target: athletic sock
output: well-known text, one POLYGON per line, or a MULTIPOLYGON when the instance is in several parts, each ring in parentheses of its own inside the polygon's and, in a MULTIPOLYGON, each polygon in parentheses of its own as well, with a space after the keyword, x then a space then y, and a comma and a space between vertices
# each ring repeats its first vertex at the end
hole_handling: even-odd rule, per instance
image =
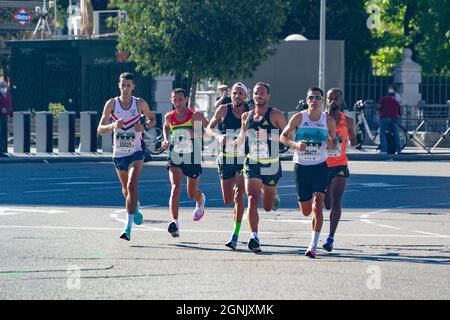
POLYGON ((320 232, 318 232, 312 231, 312 235, 311 246, 314 248, 312 249, 317 249, 319 239, 320 235, 320 232))
POLYGON ((239 236, 240 229, 241 225, 241 222, 235 222, 234 224, 234 228, 233 235, 237 237, 239 236))
POLYGON ((258 234, 257 232, 251 232, 251 239, 254 239, 259 241, 258 234))
POLYGON ((134 213, 128 213, 127 227, 131 228, 132 226, 133 221, 134 217, 134 213))

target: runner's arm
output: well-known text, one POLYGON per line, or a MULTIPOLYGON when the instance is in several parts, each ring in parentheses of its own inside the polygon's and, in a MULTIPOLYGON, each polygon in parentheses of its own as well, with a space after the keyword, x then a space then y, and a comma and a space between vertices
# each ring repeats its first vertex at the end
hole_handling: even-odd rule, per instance
POLYGON ((357 143, 355 129, 355 124, 353 118, 347 117, 347 122, 349 141, 350 139, 351 146, 355 146, 357 143))
POLYGON ((167 149, 169 145, 170 133, 170 125, 169 127, 170 121, 169 123, 170 117, 170 113, 167 113, 164 118, 163 129, 163 143, 162 145, 163 149, 167 149))
POLYGON ((224 111, 227 110, 226 106, 222 105, 216 111, 213 117, 209 123, 205 130, 206 134, 215 138, 215 139, 219 139, 221 135, 221 133, 216 129, 215 129, 218 124, 222 122, 223 122, 224 116, 224 111))
POLYGON ((247 119, 249 115, 249 112, 247 112, 243 114, 241 118, 241 128, 240 133, 238 137, 235 141, 236 146, 240 147, 245 141, 246 136, 248 128, 247 127, 247 119))
POLYGON ((123 119, 119 119, 118 121, 111 123, 110 122, 110 118, 112 114, 114 107, 114 99, 110 99, 105 104, 101 119, 100 120, 97 131, 100 135, 107 133, 116 128, 121 127, 121 122, 122 124, 123 119))
POLYGON ((300 112, 296 114, 291 118, 281 134, 280 138, 280 142, 287 146, 291 148, 296 148, 297 150, 297 144, 294 140, 292 136, 293 134, 300 124, 302 119, 302 115, 300 112))
POLYGON ((336 127, 336 123, 334 119, 329 116, 327 116, 327 124, 329 132, 329 137, 327 145, 328 150, 329 149, 335 149, 337 146, 336 127))
POLYGON ((141 114, 144 114, 147 119, 147 120, 144 127, 147 129, 153 127, 156 123, 156 119, 149 106, 145 100, 139 98, 138 100, 138 104, 140 111, 141 114))

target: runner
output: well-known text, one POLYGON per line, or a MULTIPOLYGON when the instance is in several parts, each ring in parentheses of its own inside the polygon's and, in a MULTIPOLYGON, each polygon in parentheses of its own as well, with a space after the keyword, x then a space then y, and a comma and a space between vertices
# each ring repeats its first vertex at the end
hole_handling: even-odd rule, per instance
POLYGON ((282 175, 282 170, 279 158, 279 135, 286 125, 286 121, 284 115, 280 110, 268 106, 270 95, 270 85, 260 82, 255 85, 253 93, 253 99, 255 102, 255 109, 249 112, 243 114, 241 131, 237 143, 238 147, 246 139, 248 153, 244 165, 245 186, 248 199, 248 207, 247 211, 251 234, 248 244, 248 248, 255 253, 261 252, 260 244, 258 234, 258 228, 259 218, 257 209, 261 192, 262 196, 263 208, 268 212, 272 210, 277 210, 280 204, 280 199, 278 195, 276 186, 282 175))
POLYGON ((122 194, 126 200, 127 222, 120 238, 129 241, 131 240, 131 232, 133 220, 139 226, 142 222, 143 218, 142 214, 138 211, 138 180, 143 166, 144 158, 142 131, 154 125, 155 123, 155 118, 148 105, 143 99, 131 96, 136 84, 134 75, 130 73, 122 73, 119 78, 119 82, 120 96, 109 100, 106 102, 98 128, 98 133, 103 134, 113 132, 113 160, 122 188, 122 194), (148 119, 144 125, 140 124, 140 120, 142 114, 148 119))
POLYGON ((300 209, 304 216, 309 216, 313 211, 312 226, 312 239, 305 255, 311 258, 315 258, 316 256, 318 242, 323 222, 323 204, 327 182, 328 169, 326 164, 327 154, 327 149, 335 148, 336 134, 335 135, 336 126, 334 120, 321 111, 324 103, 323 92, 320 88, 313 87, 308 90, 307 95, 307 99, 308 109, 294 115, 290 120, 281 137, 281 142, 295 149, 294 155, 296 186, 300 209), (291 137, 295 131, 295 142, 291 137))
POLYGON ((245 190, 244 179, 242 174, 245 157, 245 153, 244 146, 238 150, 235 145, 235 140, 239 135, 241 124, 241 118, 243 113, 250 110, 246 104, 247 98, 247 88, 243 83, 239 82, 233 85, 231 92, 231 97, 232 103, 219 106, 209 124, 207 130, 207 134, 216 138, 221 146, 221 152, 218 159, 218 172, 220 177, 222 194, 225 205, 230 205, 234 204, 234 228, 233 233, 230 239, 225 245, 234 250, 236 250, 242 220, 244 212, 244 198, 245 190), (213 130, 217 125, 219 130, 213 130))
POLYGON ((163 148, 165 149, 169 148, 169 156, 167 168, 169 171, 169 177, 171 185, 171 194, 169 202, 170 213, 172 220, 169 225, 168 232, 174 237, 179 237, 179 205, 181 186, 183 175, 187 177, 187 191, 189 198, 197 202, 193 217, 194 221, 199 221, 204 215, 206 198, 199 188, 200 175, 202 174, 202 168, 201 164, 202 158, 202 140, 203 128, 207 128, 208 122, 202 114, 187 107, 189 97, 186 94, 185 90, 179 88, 173 90, 171 94, 171 100, 174 110, 165 115, 163 135, 164 135, 163 148))
POLYGON ((355 125, 353 119, 344 115, 341 109, 344 101, 342 91, 338 88, 333 88, 328 91, 327 96, 329 107, 327 114, 334 119, 336 124, 337 148, 332 150, 328 150, 328 157, 327 161, 328 171, 328 186, 326 190, 325 203, 325 207, 329 210, 331 207, 330 218, 330 233, 322 247, 330 253, 333 249, 334 239, 335 233, 341 217, 341 201, 349 174, 348 165, 348 159, 346 153, 349 140, 352 146, 356 145, 355 125))

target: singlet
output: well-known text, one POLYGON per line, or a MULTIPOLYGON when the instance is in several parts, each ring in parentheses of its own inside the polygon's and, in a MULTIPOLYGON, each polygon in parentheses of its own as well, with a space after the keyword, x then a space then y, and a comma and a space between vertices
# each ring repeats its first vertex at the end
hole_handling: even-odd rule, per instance
POLYGON ((273 125, 270 120, 270 115, 273 109, 274 108, 269 108, 263 118, 258 123, 254 119, 255 110, 250 111, 246 122, 247 128, 247 138, 246 147, 248 151, 247 157, 252 160, 262 164, 273 163, 279 161, 279 146, 271 139, 275 134, 279 138, 281 130, 273 125), (267 134, 267 139, 262 140, 258 138, 255 133, 256 131, 266 130, 267 134))
POLYGON ((302 117, 302 121, 295 134, 295 141, 304 141, 308 144, 306 150, 302 152, 295 150, 293 158, 294 162, 301 165, 316 165, 325 162, 327 158, 326 141, 327 143, 328 136, 327 115, 322 112, 319 121, 312 121, 308 114, 308 110, 301 111, 302 117))
POLYGON ((170 121, 169 125, 170 131, 170 139, 169 148, 170 158, 173 158, 174 155, 178 155, 179 157, 183 157, 183 159, 190 159, 190 164, 193 164, 195 150, 200 149, 201 154, 201 140, 200 143, 200 148, 196 147, 195 143, 194 134, 194 128, 192 118, 194 111, 189 108, 186 118, 180 122, 176 118, 176 112, 175 110, 170 113, 170 121))
POLYGON ((134 131, 134 127, 140 120, 140 115, 137 104, 137 98, 132 96, 132 102, 129 109, 123 109, 118 96, 113 100, 115 101, 114 110, 110 118, 111 121, 116 121, 119 119, 123 118, 123 127, 119 129, 114 129, 113 140, 113 158, 119 158, 129 156, 139 151, 142 151, 142 133, 134 131))
MULTIPOLYGON (((236 118, 233 112, 233 108, 232 104, 227 104, 227 113, 222 123, 219 124, 218 127, 222 134, 227 134, 227 143, 222 147, 222 151, 220 156, 225 157, 245 157, 245 145, 239 148, 235 147, 234 141, 239 135, 240 130, 241 126, 241 118, 236 118)), ((244 108, 243 112, 247 112, 249 109, 246 104, 242 107, 244 108)))
POLYGON ((346 153, 348 142, 348 132, 347 119, 344 113, 340 112, 340 121, 336 128, 337 142, 337 148, 334 150, 328 150, 328 156, 327 163, 328 167, 344 166, 348 165, 348 159, 346 153))

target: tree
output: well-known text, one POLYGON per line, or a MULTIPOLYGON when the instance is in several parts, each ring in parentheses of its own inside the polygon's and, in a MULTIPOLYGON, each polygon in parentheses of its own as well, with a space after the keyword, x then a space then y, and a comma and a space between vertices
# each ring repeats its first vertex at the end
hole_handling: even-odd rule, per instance
MULTIPOLYGON (((450 0, 373 0, 373 3, 380 8, 381 27, 373 30, 373 34, 377 42, 379 48, 376 53, 372 57, 374 67, 378 74, 387 74, 392 73, 395 64, 399 62, 401 58, 401 54, 404 48, 409 47, 413 52, 413 59, 421 65, 425 74, 442 73, 450 72, 450 0)), ((369 0, 365 0, 369 4, 369 0)))
POLYGON ((278 40, 277 36, 284 22, 284 15, 282 1, 271 1, 249 0, 244 1, 232 0, 217 1, 213 0, 196 1, 178 0, 167 1, 149 0, 115 0, 110 4, 127 12, 126 22, 118 27, 119 50, 129 52, 129 60, 137 63, 137 70, 147 74, 157 75, 174 72, 183 76, 192 78, 191 103, 194 104, 196 85, 197 81, 202 78, 226 79, 247 76, 272 52, 270 46, 278 40))
MULTIPOLYGON (((367 19, 370 17, 366 10, 365 0, 333 0, 327 2, 327 32, 326 36, 327 40, 345 40, 345 61, 347 66, 353 66, 370 67, 370 55, 375 52, 376 48, 370 31, 367 27, 367 19)), ((279 38, 284 38, 290 34, 299 33, 312 40, 319 39, 320 31, 320 1, 316 0, 289 0, 284 2, 285 11, 287 18, 282 30, 279 34, 279 38)))

